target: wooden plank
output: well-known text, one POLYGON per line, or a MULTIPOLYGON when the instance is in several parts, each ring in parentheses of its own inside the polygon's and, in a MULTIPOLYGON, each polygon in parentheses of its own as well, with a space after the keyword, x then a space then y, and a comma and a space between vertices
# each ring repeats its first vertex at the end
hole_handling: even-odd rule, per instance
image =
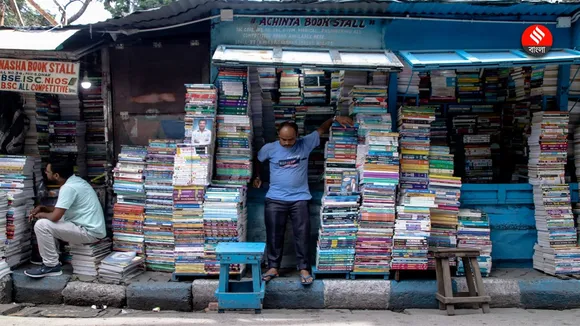
POLYGON ((439 294, 436 294, 436 298, 441 302, 449 307, 449 305, 458 304, 481 303, 487 303, 491 302, 491 297, 487 296, 465 297, 446 297, 439 294))

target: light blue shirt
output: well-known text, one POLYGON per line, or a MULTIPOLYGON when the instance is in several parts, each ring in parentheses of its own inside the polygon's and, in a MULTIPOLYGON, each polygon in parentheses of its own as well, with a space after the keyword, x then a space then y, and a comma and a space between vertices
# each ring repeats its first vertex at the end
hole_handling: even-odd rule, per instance
POLYGON ((258 159, 261 163, 269 159, 270 171, 270 187, 266 195, 267 198, 275 200, 288 201, 310 200, 312 197, 309 191, 308 180, 308 159, 312 150, 320 145, 320 137, 318 132, 314 131, 308 135, 297 140, 293 147, 289 148, 284 148, 278 141, 264 145, 258 153, 258 159))
POLYGON ((93 188, 83 179, 73 175, 67 179, 64 185, 60 188, 57 202, 55 206, 57 208, 65 209, 66 211, 63 217, 64 221, 73 223, 86 229, 88 234, 99 239, 106 237, 106 231, 104 215, 101 205, 93 188))

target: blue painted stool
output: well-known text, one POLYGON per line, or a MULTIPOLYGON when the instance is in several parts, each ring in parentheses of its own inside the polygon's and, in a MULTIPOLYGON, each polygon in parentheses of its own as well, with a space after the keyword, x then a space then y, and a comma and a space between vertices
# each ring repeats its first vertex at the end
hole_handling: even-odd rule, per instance
POLYGON ((218 312, 223 313, 225 309, 231 310, 238 309, 254 309, 256 313, 261 313, 262 303, 265 293, 265 282, 262 281, 261 272, 261 262, 263 258, 265 249, 265 243, 233 242, 220 242, 216 248, 216 255, 220 265, 219 285, 216 291, 216 296, 218 300, 218 312), (248 281, 230 281, 229 276, 230 264, 245 264, 251 266, 252 274, 252 280, 248 281))

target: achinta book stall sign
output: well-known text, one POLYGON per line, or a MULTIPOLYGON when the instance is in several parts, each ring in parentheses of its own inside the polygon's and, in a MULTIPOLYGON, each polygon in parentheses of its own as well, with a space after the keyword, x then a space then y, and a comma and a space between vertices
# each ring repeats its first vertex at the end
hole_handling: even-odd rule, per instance
POLYGON ((60 94, 77 94, 78 90, 78 85, 80 64, 72 62, 31 60, 9 59, 4 59, 0 58, 0 91, 9 91, 39 93, 60 94))

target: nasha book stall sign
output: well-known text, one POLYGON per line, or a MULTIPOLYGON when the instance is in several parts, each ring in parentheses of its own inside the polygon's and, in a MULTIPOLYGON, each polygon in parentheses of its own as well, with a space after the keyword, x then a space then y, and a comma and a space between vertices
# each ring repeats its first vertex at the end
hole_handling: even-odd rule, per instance
POLYGON ((78 91, 79 72, 80 66, 79 62, 47 61, 34 60, 6 59, 0 58, 0 91, 9 91, 31 93, 63 94, 76 95, 78 91))

